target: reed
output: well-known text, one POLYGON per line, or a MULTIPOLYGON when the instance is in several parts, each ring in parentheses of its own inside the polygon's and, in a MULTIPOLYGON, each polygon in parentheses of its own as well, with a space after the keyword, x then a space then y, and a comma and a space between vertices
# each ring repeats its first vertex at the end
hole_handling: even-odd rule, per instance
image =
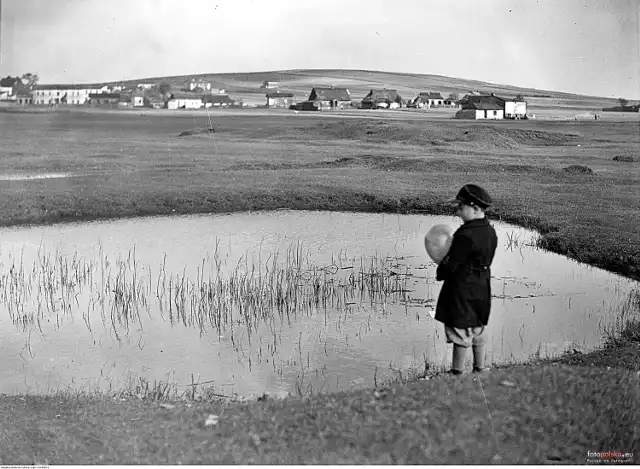
POLYGON ((194 328, 205 334, 213 332, 230 334, 235 349, 239 350, 244 336, 250 343, 257 329, 265 324, 273 333, 272 356, 278 348, 276 330, 277 324, 289 324, 299 318, 320 314, 337 314, 340 321, 350 312, 352 305, 364 303, 384 307, 390 302, 409 302, 407 284, 411 275, 406 267, 403 272, 396 258, 377 254, 370 257, 352 258, 342 251, 332 257, 330 264, 322 265, 312 262, 309 252, 300 242, 292 243, 286 250, 271 252, 264 261, 261 256, 256 260, 245 255, 233 266, 221 258, 216 241, 215 251, 197 265, 195 278, 188 277, 185 266, 182 272, 168 272, 166 253, 155 275, 149 266, 142 266, 136 256, 135 248, 112 260, 100 244, 96 258, 86 259, 75 253, 67 257, 57 250, 50 252, 41 244, 31 265, 26 265, 23 255, 11 260, 0 276, 0 303, 15 326, 25 330, 35 326, 42 332, 42 323, 49 322, 59 329, 65 321, 80 315, 90 332, 97 321, 111 329, 117 340, 127 335, 132 325, 143 327, 143 312, 151 319, 159 317, 175 325, 194 328))

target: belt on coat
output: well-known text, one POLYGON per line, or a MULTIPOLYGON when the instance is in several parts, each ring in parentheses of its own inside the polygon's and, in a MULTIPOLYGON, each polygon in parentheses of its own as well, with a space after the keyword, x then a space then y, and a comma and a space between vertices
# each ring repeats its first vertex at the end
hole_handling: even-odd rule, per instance
POLYGON ((472 266, 470 269, 470 271, 475 272, 485 272, 490 270, 490 266, 488 265, 481 265, 479 266, 472 266))

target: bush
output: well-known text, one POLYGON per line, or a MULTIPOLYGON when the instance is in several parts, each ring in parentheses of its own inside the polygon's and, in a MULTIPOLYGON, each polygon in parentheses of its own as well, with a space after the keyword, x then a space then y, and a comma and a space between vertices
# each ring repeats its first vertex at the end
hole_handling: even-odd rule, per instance
POLYGON ((625 162, 640 162, 640 156, 628 155, 618 155, 613 158, 614 161, 625 162))
POLYGON ((595 175, 595 173, 592 169, 587 166, 583 165, 570 165, 570 166, 563 168, 563 171, 573 174, 580 174, 595 175))

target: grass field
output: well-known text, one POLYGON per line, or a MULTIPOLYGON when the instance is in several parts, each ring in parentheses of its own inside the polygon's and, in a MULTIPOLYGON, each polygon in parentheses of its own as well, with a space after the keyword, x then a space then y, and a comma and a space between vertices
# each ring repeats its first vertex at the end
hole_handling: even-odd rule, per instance
POLYGON ((419 113, 345 112, 335 116, 257 110, 174 115, 127 112, 92 112, 72 111, 30 115, 3 114, 1 127, 0 176, 60 173, 71 175, 65 178, 2 181, 0 225, 43 223, 141 215, 271 209, 275 208, 447 213, 449 208, 442 203, 464 183, 474 181, 485 185, 497 201, 489 216, 542 231, 541 246, 575 259, 635 278, 640 278, 640 193, 640 163, 613 161, 614 156, 639 157, 640 139, 637 121, 520 121, 484 122, 432 119, 419 113), (180 137, 181 131, 214 127, 214 132, 180 137), (566 171, 572 164, 587 167, 566 171))
MULTIPOLYGON (((347 111, 333 115, 245 110, 175 114, 162 113, 62 111, 35 115, 0 113, 0 204, 0 222, 3 226, 160 214, 265 210, 277 208, 364 211, 450 213, 444 202, 465 182, 480 182, 495 198, 495 207, 488 216, 542 231, 541 246, 581 261, 640 280, 640 177, 638 121, 625 120, 480 122, 450 120, 423 114, 347 111), (180 132, 211 127, 216 131, 180 137, 180 132), (68 174, 48 179, 24 179, 37 174, 68 174), (636 157, 636 162, 613 161, 616 156, 636 157)), ((638 324, 628 323, 626 333, 604 349, 588 355, 564 357, 553 362, 501 368, 484 377, 445 378, 329 396, 238 404, 215 402, 178 403, 169 409, 154 402, 110 399, 103 396, 5 396, 0 399, 1 421, 14 423, 0 429, 0 464, 276 463, 586 463, 588 451, 624 451, 640 456, 638 420, 640 397, 640 338, 638 324), (218 425, 204 426, 208 413, 219 416, 218 425)))

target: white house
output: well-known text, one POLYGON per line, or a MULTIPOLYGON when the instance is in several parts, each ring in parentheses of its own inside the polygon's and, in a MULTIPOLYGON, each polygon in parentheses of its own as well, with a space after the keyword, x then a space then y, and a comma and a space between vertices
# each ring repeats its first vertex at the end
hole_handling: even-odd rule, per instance
POLYGON ((199 80, 193 79, 192 80, 186 83, 185 89, 188 89, 189 91, 193 91, 197 89, 201 89, 207 91, 211 91, 212 86, 210 82, 207 82, 203 80, 199 80))
POLYGON ((455 118, 460 119, 474 119, 478 120, 482 119, 501 120, 504 118, 504 111, 502 107, 496 104, 479 102, 477 103, 472 103, 465 106, 462 109, 456 113, 455 118))
POLYGON ((8 100, 15 99, 15 96, 13 96, 13 87, 8 87, 0 86, 0 100, 8 100))
POLYGON ((262 89, 275 89, 279 87, 279 82, 275 81, 263 81, 263 82, 260 87, 262 89))
POLYGON ((61 104, 84 105, 89 99, 89 94, 109 93, 109 87, 106 85, 84 85, 62 84, 55 84, 51 85, 36 85, 31 92, 33 100, 33 104, 47 105, 52 104, 61 104))
POLYGON ((167 101, 167 109, 200 109, 203 105, 202 99, 194 97, 179 96, 177 97, 175 96, 167 101))
POLYGON ((421 92, 413 101, 414 107, 421 108, 425 108, 440 107, 446 105, 445 100, 439 92, 421 92))
POLYGON ((526 117, 527 111, 527 103, 523 101, 512 101, 506 100, 505 102, 504 117, 512 119, 522 119, 526 117))
POLYGON ((131 101, 134 107, 143 107, 145 103, 145 93, 140 89, 138 89, 133 92, 131 97, 131 101))

